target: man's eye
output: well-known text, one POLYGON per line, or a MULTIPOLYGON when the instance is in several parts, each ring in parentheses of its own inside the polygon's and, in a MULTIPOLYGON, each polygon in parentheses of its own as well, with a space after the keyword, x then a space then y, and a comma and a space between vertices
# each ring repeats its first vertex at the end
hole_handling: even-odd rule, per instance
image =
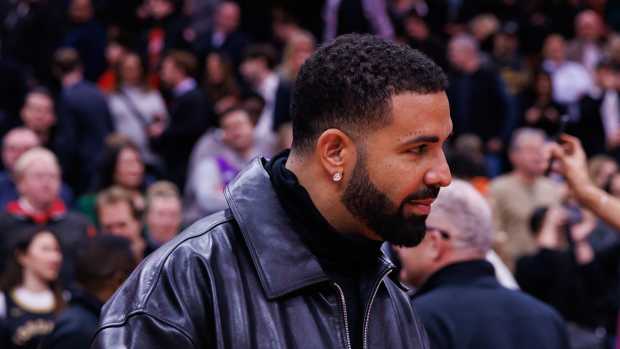
POLYGON ((411 153, 415 154, 416 155, 421 155, 425 153, 428 149, 428 145, 421 145, 416 147, 412 149, 411 148, 411 153))

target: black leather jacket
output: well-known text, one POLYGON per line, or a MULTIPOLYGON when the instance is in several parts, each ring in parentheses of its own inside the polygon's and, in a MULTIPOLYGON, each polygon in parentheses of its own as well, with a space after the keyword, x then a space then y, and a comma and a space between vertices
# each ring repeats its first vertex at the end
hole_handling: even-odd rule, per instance
MULTIPOLYGON (((201 220, 147 258, 104 307, 99 330, 93 342, 93 348, 271 348, 350 348, 346 303, 340 286, 330 281, 315 258, 292 229, 289 219, 281 206, 260 160, 256 160, 225 191, 230 209, 201 220)), ((360 282, 360 289, 368 298, 364 319, 363 333, 355 334, 361 336, 365 348, 428 348, 426 335, 405 294, 397 282, 390 279, 394 267, 384 255, 360 282)))

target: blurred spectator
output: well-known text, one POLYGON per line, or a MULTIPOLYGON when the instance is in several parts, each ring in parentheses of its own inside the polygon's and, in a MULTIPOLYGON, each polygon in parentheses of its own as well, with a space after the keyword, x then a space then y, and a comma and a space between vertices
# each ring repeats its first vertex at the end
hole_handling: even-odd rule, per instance
MULTIPOLYGON (((2 149, 2 160, 5 170, 0 172, 0 209, 2 212, 10 201, 17 200, 18 196, 15 180, 14 166, 18 158, 27 151, 40 145, 38 138, 30 129, 24 128, 15 128, 7 133, 3 140, 2 149)), ((62 183, 60 195, 64 203, 69 206, 73 201, 72 191, 66 184, 62 183)))
POLYGON ((53 98, 48 90, 42 87, 32 89, 27 95, 21 110, 20 116, 24 126, 34 132, 37 136, 39 140, 39 144, 52 149, 54 145, 54 135, 56 121, 56 117, 53 98))
POLYGON ((540 130, 524 128, 515 131, 509 151, 509 156, 514 169, 511 173, 498 177, 491 182, 490 189, 490 197, 497 233, 506 234, 506 240, 501 249, 507 265, 513 270, 516 258, 523 254, 533 252, 535 245, 528 228, 529 218, 535 208, 543 205, 550 206, 560 202, 562 193, 558 184, 544 176, 547 164, 544 154, 545 134, 540 130))
POLYGON ((455 140, 453 148, 447 152, 447 160, 453 177, 461 179, 466 181, 473 185, 480 193, 486 196, 488 193, 488 188, 490 181, 487 172, 484 159, 484 155, 482 151, 482 142, 478 136, 470 134, 465 134, 460 136, 455 140))
POLYGON ((495 35, 500 29, 500 23, 497 17, 493 14, 487 13, 477 15, 469 21, 468 26, 471 34, 479 44, 481 51, 485 54, 491 54, 493 50, 493 39, 495 35))
MULTIPOLYGON (((49 151, 43 148, 34 148, 21 155, 15 164, 13 171, 19 194, 18 200, 9 202, 0 217, 0 263, 4 261, 10 253, 9 247, 15 240, 20 238, 19 231, 25 228, 35 226, 51 228, 57 235, 64 257, 64 261, 60 277, 67 286, 73 279, 73 262, 77 244, 84 238, 94 236, 95 231, 86 218, 79 214, 69 211, 59 196, 61 172, 55 156, 49 151)), ((0 264, 0 272, 4 269, 4 265, 0 264)))
POLYGON ((218 52, 226 55, 232 62, 235 67, 239 65, 241 61, 243 52, 248 44, 248 40, 245 34, 239 31, 240 18, 241 14, 239 6, 236 2, 230 1, 222 1, 217 7, 214 16, 213 26, 201 36, 197 38, 194 44, 196 50, 201 58, 207 57, 211 52, 218 52))
POLYGON ((553 96, 556 101, 565 105, 574 104, 583 96, 592 90, 593 83, 589 72, 579 63, 568 61, 566 55, 566 43, 563 37, 558 34, 552 34, 546 38, 543 50, 544 58, 543 65, 543 69, 551 75, 553 96))
POLYGON ((506 89, 503 82, 495 71, 487 67, 482 67, 482 59, 477 42, 469 35, 459 35, 451 40, 448 47, 448 52, 450 63, 453 69, 449 77, 450 85, 447 91, 451 104, 452 117, 454 124, 454 132, 456 136, 466 133, 472 133, 478 135, 483 140, 488 169, 492 175, 497 175, 502 170, 499 155, 504 148, 505 140, 511 132, 505 128, 509 125, 507 121, 509 113, 509 103, 506 89))
POLYGON ((134 205, 141 214, 144 210, 144 201, 143 194, 146 188, 146 184, 145 167, 140 154, 139 148, 132 142, 123 136, 117 134, 113 134, 107 138, 107 144, 98 167, 98 176, 96 182, 96 188, 94 193, 84 195, 78 199, 77 206, 78 210, 90 218, 92 222, 97 223, 96 206, 96 193, 107 189, 113 186, 117 186, 122 188, 127 191, 132 198, 134 205))
MULTIPOLYGON (((105 57, 107 64, 107 68, 102 74, 97 82, 97 85, 102 92, 106 94, 112 93, 119 85, 118 78, 118 66, 120 62, 129 49, 127 43, 123 43, 120 38, 110 38, 108 41, 105 51, 105 57)), ((141 74, 146 75, 145 70, 141 74)))
POLYGON ((566 53, 568 59, 578 62, 591 72, 594 72, 596 66, 603 56, 604 52, 603 44, 604 42, 604 26, 601 17, 594 10, 583 10, 575 19, 575 25, 576 37, 569 44, 566 53))
POLYGON ((213 105, 215 113, 219 115, 224 111, 230 108, 239 102, 241 92, 235 77, 234 66, 227 56, 221 53, 214 52, 207 55, 205 62, 205 73, 204 84, 206 93, 209 100, 213 105))
POLYGON ((70 0, 69 4, 68 13, 70 27, 63 40, 63 46, 71 47, 76 50, 83 63, 83 72, 86 79, 92 82, 97 82, 99 78, 106 68, 105 54, 106 46, 106 33, 105 28, 94 18, 94 10, 92 0, 70 0))
POLYGON ((588 156, 607 153, 620 159, 620 105, 618 88, 620 88, 620 68, 611 65, 606 61, 601 61, 596 68, 596 88, 589 94, 583 97, 579 102, 580 119, 569 128, 568 132, 578 137, 584 145, 588 156))
POLYGON ((530 77, 529 68, 525 60, 520 51, 520 45, 518 37, 518 25, 512 22, 506 24, 494 35, 493 39, 492 60, 506 85, 508 92, 511 96, 518 96, 526 86, 530 77))
POLYGON ((413 10, 404 18, 404 30, 406 43, 413 48, 419 50, 424 53, 432 59, 444 69, 448 69, 448 63, 446 59, 446 47, 439 38, 432 34, 429 27, 422 16, 420 16, 417 11, 413 10))
POLYGON ((97 194, 96 206, 97 208, 97 215, 101 230, 105 234, 110 234, 122 237, 128 239, 131 243, 131 249, 136 261, 140 261, 149 254, 156 248, 153 243, 147 241, 143 235, 142 228, 141 214, 135 205, 131 195, 123 189, 119 187, 111 187, 97 194))
POLYGON ((223 113, 220 119, 220 130, 216 130, 207 136, 212 138, 213 146, 209 154, 203 154, 190 176, 191 180, 186 195, 185 216, 186 222, 211 214, 226 208, 227 204, 224 195, 224 189, 229 182, 233 180, 240 170, 248 164, 250 160, 259 155, 256 145, 253 120, 245 110, 235 108, 223 113))
POLYGON ((129 240, 118 236, 102 235, 89 240, 80 248, 76 262, 76 280, 79 286, 72 292, 72 296, 67 306, 57 317, 53 332, 44 339, 42 348, 49 349, 76 349, 89 348, 91 340, 97 329, 101 307, 106 302, 129 275, 136 265, 129 240))
POLYGON ((517 262, 516 277, 523 290, 557 309, 567 321, 574 323, 577 328, 569 327, 569 333, 573 342, 588 340, 595 343, 604 341, 606 331, 615 332, 616 318, 619 306, 617 298, 618 284, 617 274, 620 254, 620 244, 616 243, 614 246, 596 254, 587 239, 596 226, 596 219, 591 213, 584 211, 577 211, 563 207, 547 207, 534 210, 530 222, 531 231, 536 240, 537 250, 533 254, 522 257, 517 262))
POLYGON ((550 137, 555 136, 560 129, 560 123, 566 112, 566 107, 555 101, 552 88, 552 83, 550 74, 542 70, 535 73, 531 84, 521 97, 521 115, 520 126, 525 127, 537 128, 543 131, 550 137))
POLYGON ((160 122, 167 123, 168 116, 164 100, 158 91, 149 87, 145 69, 142 59, 135 52, 127 52, 119 61, 117 77, 117 85, 109 99, 109 106, 117 133, 126 135, 132 142, 136 144, 145 163, 154 168, 161 168, 161 161, 150 148, 148 131, 149 125, 160 122))
POLYGON ((326 42, 333 40, 336 36, 349 33, 372 33, 387 38, 394 38, 394 29, 388 15, 386 0, 325 0, 323 12, 324 26, 323 40, 326 42))
POLYGON ((0 346, 5 349, 30 348, 38 348, 40 341, 54 329, 54 317, 63 308, 64 303, 58 279, 59 272, 63 258, 57 237, 54 233, 39 227, 32 227, 20 233, 8 257, 7 268, 0 283, 0 346))
POLYGON ((157 120, 151 123, 148 129, 152 148, 162 159, 167 170, 167 178, 174 182, 182 191, 185 185, 189 157, 194 145, 199 138, 209 127, 213 123, 211 109, 209 104, 193 77, 197 67, 196 58, 188 52, 178 51, 171 51, 163 61, 161 71, 162 82, 172 91, 173 97, 169 111, 169 121, 157 120))
POLYGON ((77 195, 89 190, 96 172, 96 163, 103 149, 105 137, 112 131, 113 126, 106 99, 94 84, 83 80, 83 70, 81 61, 76 50, 69 48, 65 48, 57 51, 54 56, 54 72, 61 82, 63 87, 59 100, 59 113, 55 148, 67 181, 77 195))
POLYGON ((610 178, 614 173, 618 172, 618 163, 612 158, 608 156, 604 155, 598 155, 591 158, 588 162, 588 171, 589 175, 593 182, 597 187, 602 188, 607 184, 610 178))
POLYGON ((427 219, 427 233, 421 244, 413 248, 397 248, 402 263, 401 278, 417 287, 412 299, 412 303, 425 326, 432 348, 490 348, 568 348, 565 325, 560 316, 546 305, 522 293, 502 287, 496 278, 494 267, 484 259, 492 244, 493 227, 490 208, 482 196, 466 183, 455 179, 451 185, 441 190, 427 219))
POLYGON ((222 0, 188 0, 184 2, 184 13, 190 16, 191 24, 191 28, 197 37, 199 37, 205 32, 212 28, 217 7, 222 0))
POLYGON ((255 92, 261 95, 265 101, 265 106, 260 117, 257 122, 255 133, 256 133, 257 145, 260 149, 261 155, 270 156, 279 150, 277 133, 280 126, 290 120, 290 109, 291 87, 283 78, 278 76, 275 71, 276 61, 276 55, 274 49, 268 45, 255 45, 249 47, 245 54, 243 61, 240 68, 241 73, 245 80, 255 92))
POLYGON ((300 68, 309 56, 313 53, 316 48, 315 40, 311 33, 304 31, 297 31, 292 34, 286 43, 283 56, 283 61, 279 69, 281 77, 292 85, 294 83, 300 68))
POLYGON ((162 245, 173 238, 179 232, 181 228, 183 208, 180 196, 178 190, 172 182, 161 181, 152 184, 147 190, 147 194, 145 214, 145 220, 148 236, 158 245, 162 245))

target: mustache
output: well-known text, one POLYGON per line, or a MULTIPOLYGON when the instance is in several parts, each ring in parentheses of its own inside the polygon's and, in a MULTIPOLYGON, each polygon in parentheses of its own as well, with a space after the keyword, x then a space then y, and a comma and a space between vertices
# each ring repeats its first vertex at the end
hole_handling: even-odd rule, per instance
POLYGON ((405 198, 404 202, 411 201, 429 199, 433 199, 437 198, 438 195, 440 190, 440 187, 425 187, 418 191, 412 194, 411 194, 405 198))

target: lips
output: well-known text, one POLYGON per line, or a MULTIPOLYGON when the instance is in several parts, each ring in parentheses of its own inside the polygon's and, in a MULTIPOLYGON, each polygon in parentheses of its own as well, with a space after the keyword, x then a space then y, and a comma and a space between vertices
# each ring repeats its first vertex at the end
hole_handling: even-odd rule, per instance
POLYGON ((417 200, 409 201, 408 203, 412 208, 412 209, 416 215, 423 215, 425 216, 431 213, 431 206, 434 201, 434 199, 425 199, 423 200, 417 200))

